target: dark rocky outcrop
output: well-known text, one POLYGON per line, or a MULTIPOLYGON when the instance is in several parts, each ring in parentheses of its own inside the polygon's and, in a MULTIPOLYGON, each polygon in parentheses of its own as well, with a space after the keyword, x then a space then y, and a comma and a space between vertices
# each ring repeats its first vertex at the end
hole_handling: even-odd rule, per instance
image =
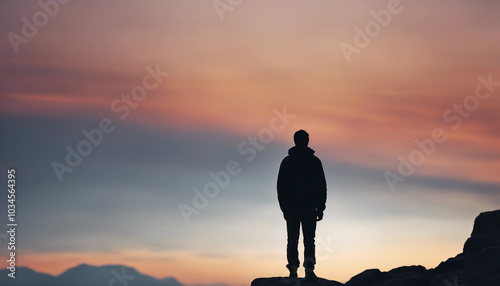
POLYGON ((397 285, 414 286, 427 285, 430 280, 429 274, 425 267, 421 266, 405 266, 403 267, 399 267, 387 272, 381 272, 380 270, 376 269, 367 270, 351 278, 346 284, 346 286, 380 285, 387 286, 397 285))
MULTIPOLYGON (((428 270, 422 266, 404 266, 385 272, 375 269, 366 270, 350 279, 344 286, 500 286, 500 210, 482 213, 476 218, 471 236, 466 242, 462 253, 441 263, 437 268, 428 270)), ((251 286, 280 286, 291 285, 295 286, 318 285, 343 285, 335 281, 321 280, 317 284, 312 283, 306 284, 301 280, 297 283, 284 283, 284 278, 260 278, 253 281, 251 286)))
POLYGON ((481 213, 475 220, 473 231, 470 238, 465 242, 463 253, 447 260, 431 271, 433 277, 431 286, 440 285, 438 281, 449 280, 454 277, 458 277, 458 284, 463 285, 500 286, 500 210, 496 211, 481 213))

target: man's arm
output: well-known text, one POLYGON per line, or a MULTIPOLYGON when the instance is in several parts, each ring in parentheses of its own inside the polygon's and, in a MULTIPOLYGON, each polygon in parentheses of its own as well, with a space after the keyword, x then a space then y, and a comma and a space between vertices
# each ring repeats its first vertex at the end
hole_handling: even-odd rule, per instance
POLYGON ((288 182, 288 177, 286 163, 286 157, 282 162, 280 166, 277 183, 277 189, 278 199, 281 211, 284 212, 287 208, 287 193, 286 193, 288 182))
POLYGON ((316 183, 316 206, 317 210, 321 212, 325 210, 326 206, 327 194, 327 186, 323 168, 320 159, 317 159, 316 183))

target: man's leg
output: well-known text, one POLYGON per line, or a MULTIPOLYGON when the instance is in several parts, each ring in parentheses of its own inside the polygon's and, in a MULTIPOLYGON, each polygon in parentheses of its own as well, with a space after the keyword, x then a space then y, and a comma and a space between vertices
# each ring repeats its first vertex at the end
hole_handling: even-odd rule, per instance
POLYGON ((291 274, 296 271, 300 264, 298 256, 298 244, 300 229, 300 222, 297 218, 287 219, 287 257, 288 263, 287 267, 290 271, 291 274))
POLYGON ((305 250, 304 257, 304 265, 306 272, 313 272, 316 263, 315 254, 315 240, 316 220, 316 216, 309 216, 302 220, 302 228, 304 240, 304 246, 305 250))

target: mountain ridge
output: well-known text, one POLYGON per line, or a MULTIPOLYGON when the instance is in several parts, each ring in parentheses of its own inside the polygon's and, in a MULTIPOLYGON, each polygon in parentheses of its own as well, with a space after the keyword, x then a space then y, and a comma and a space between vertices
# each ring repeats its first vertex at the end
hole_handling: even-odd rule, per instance
POLYGON ((171 276, 159 279, 141 273, 134 268, 122 265, 117 265, 111 264, 109 265, 95 266, 83 263, 74 267, 69 268, 59 275, 55 276, 48 274, 36 271, 27 267, 16 267, 16 278, 14 279, 7 276, 10 271, 7 269, 0 270, 0 285, 27 286, 68 286, 66 285, 79 286, 103 285, 112 286, 128 286, 133 280, 135 285, 148 286, 185 286, 176 279, 171 276))

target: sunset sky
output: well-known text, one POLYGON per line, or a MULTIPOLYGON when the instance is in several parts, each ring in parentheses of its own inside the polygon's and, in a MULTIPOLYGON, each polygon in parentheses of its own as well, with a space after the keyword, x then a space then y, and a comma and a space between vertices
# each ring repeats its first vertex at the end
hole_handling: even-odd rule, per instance
MULTIPOLYGON (((460 252, 471 232, 474 218, 481 212, 500 208, 500 36, 500 1, 408 1, 329 1, 265 0, 257 1, 159 0, 54 1, 20 1, 0 1, 0 127, 0 183, 5 187, 8 168, 17 168, 18 265, 56 275, 79 264, 124 264, 156 278, 171 276, 188 285, 212 284, 249 285, 254 278, 286 275, 286 226, 277 202, 276 181, 279 165, 293 143, 293 132, 304 128, 310 135, 310 146, 323 163, 329 188, 324 220, 317 225, 317 276, 342 282, 370 267, 385 271, 404 265, 422 265, 430 269, 460 252), (105 124, 99 144, 89 145, 85 134, 105 124), (66 162, 70 150, 89 151, 72 167, 66 162), (229 168, 235 172, 219 189, 214 175, 229 168), (205 189, 211 193, 204 206, 196 208, 196 193, 205 189), (197 212, 183 216, 186 205, 197 212)), ((7 192, 1 193, 0 216, 7 219, 7 192)), ((7 257, 6 239, 0 236, 0 255, 7 257)))

